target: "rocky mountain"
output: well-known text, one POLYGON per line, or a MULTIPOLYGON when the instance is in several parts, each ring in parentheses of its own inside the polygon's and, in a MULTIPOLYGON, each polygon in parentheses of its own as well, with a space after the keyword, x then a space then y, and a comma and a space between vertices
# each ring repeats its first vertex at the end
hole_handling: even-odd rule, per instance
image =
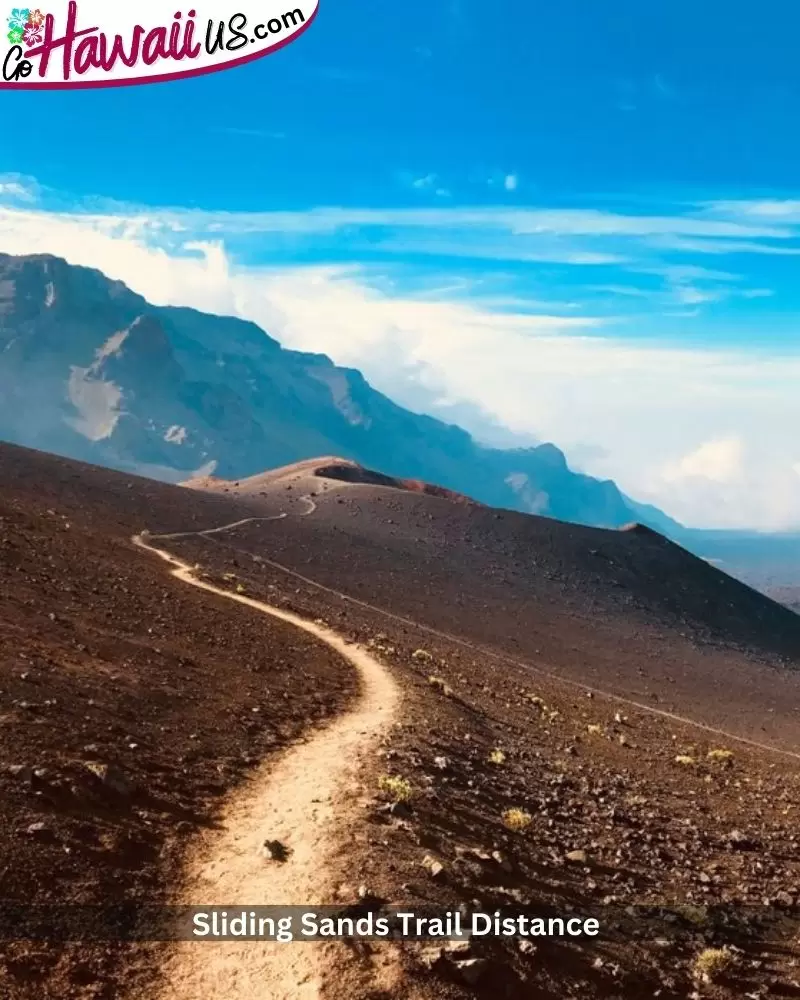
POLYGON ((654 509, 645 511, 623 495, 615 484, 572 472, 562 452, 552 444, 509 451, 480 446, 462 429, 402 408, 372 388, 358 371, 337 367, 327 356, 288 351, 254 324, 186 309, 153 307, 123 284, 51 256, 4 257, 0 255, 0 435, 9 441, 172 482, 212 472, 231 480, 316 455, 336 454, 394 476, 429 481, 490 504, 600 526, 618 526, 633 520, 646 520, 660 529, 679 526, 654 509))

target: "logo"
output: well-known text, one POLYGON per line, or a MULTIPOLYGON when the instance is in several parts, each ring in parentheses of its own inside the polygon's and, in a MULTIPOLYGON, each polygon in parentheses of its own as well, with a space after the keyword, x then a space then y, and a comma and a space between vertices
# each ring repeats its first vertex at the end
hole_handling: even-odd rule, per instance
POLYGON ((240 0, 232 14, 232 3, 221 0, 197 0, 197 5, 181 11, 169 0, 140 0, 135 4, 95 0, 48 0, 48 8, 12 8, 7 18, 6 38, 0 34, 0 89, 60 89, 117 86, 162 82, 232 68, 274 52, 300 36, 310 25, 316 15, 319 0, 240 0))

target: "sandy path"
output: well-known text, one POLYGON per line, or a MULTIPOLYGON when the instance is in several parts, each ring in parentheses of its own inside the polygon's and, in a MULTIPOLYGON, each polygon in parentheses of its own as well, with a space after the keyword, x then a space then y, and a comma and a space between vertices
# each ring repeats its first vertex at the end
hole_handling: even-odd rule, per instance
MULTIPOLYGON (((452 643, 488 659, 512 664, 524 669, 532 675, 578 690, 659 718, 689 726, 711 735, 762 751, 800 761, 800 753, 749 738, 677 713, 671 712, 621 694, 581 682, 531 663, 497 651, 462 637, 419 622, 333 588, 297 571, 286 565, 259 555, 258 561, 318 590, 382 616, 390 620, 452 643)), ((215 541, 214 535, 232 530, 252 520, 280 520, 283 515, 269 518, 252 518, 207 531, 186 533, 186 535, 200 535, 215 541)), ((230 550, 252 557, 252 551, 229 545, 230 550)), ((314 512, 315 506, 296 516, 305 516, 314 512)), ((308 503, 315 504, 309 497, 302 497, 308 503)))
MULTIPOLYGON (((319 904, 335 902, 335 871, 346 858, 347 844, 357 820, 360 765, 376 749, 381 735, 393 720, 399 699, 397 687, 383 666, 360 647, 346 644, 335 632, 283 610, 196 579, 189 565, 151 544, 147 536, 136 536, 133 543, 168 562, 176 579, 279 619, 305 631, 335 650, 357 669, 363 685, 358 701, 348 712, 311 734, 305 742, 291 749, 277 762, 263 766, 246 786, 231 797, 221 817, 221 828, 206 834, 189 869, 187 887, 178 902, 192 905, 227 904, 319 904), (265 860, 260 851, 265 839, 281 841, 290 852, 285 864, 265 860)), ((309 1000, 322 996, 327 971, 325 947, 315 943, 207 942, 181 942, 165 968, 163 1000, 309 1000)))

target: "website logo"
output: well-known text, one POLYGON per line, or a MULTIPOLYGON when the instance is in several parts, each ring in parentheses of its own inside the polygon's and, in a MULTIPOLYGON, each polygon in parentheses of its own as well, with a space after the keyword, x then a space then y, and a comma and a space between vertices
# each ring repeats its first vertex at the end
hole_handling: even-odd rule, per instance
POLYGON ((0 33, 0 89, 59 89, 117 86, 162 82, 232 68, 274 52, 298 37, 309 27, 317 12, 319 0, 239 0, 236 6, 223 0, 191 0, 184 11, 174 0, 140 0, 135 4, 95 0, 48 0, 47 8, 12 8, 7 16, 5 38, 0 33))

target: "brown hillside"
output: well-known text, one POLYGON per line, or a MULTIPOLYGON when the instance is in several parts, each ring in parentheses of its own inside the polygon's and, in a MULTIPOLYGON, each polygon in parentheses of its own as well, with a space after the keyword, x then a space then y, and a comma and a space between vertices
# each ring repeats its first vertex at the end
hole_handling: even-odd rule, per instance
POLYGON ((419 480, 394 477, 365 468, 357 463, 344 459, 332 457, 307 460, 241 480, 229 481, 210 476, 187 481, 184 485, 191 488, 233 494, 238 496, 253 495, 263 495, 265 490, 279 483, 286 484, 310 476, 320 480, 332 480, 355 485, 371 485, 434 496, 458 503, 484 506, 476 501, 457 492, 419 480))
MULTIPOLYGON (((161 541, 209 582, 330 625, 381 660, 403 694, 399 714, 376 755, 362 761, 350 796, 359 818, 341 837, 336 902, 357 905, 360 896, 411 906, 527 906, 543 912, 599 914, 605 933, 593 943, 478 941, 467 959, 408 944, 401 951, 403 979, 381 985, 383 998, 687 998, 696 988, 691 965, 707 945, 736 948, 728 979, 702 990, 709 997, 793 996, 799 869, 795 809, 799 785, 797 656, 800 619, 657 536, 586 529, 381 486, 320 478, 309 468, 267 475, 250 491, 217 482, 196 490, 171 487, 3 445, 0 452, 0 663, 4 726, 0 727, 3 897, 12 901, 173 900, 197 845, 215 837, 220 816, 258 762, 313 736, 315 724, 350 710, 356 687, 351 667, 314 638, 223 598, 188 588, 129 540, 134 532, 210 532, 161 541), (410 807, 388 811, 378 782, 385 775, 405 778, 415 791, 410 807), (512 833, 501 818, 512 807, 531 816, 526 833, 512 833), (427 857, 443 866, 434 878, 427 857)), ((41 941, 9 945, 0 970, 3 997, 161 999, 171 945, 57 944, 41 941)), ((373 945, 332 953, 330 996, 376 997, 373 945)))

